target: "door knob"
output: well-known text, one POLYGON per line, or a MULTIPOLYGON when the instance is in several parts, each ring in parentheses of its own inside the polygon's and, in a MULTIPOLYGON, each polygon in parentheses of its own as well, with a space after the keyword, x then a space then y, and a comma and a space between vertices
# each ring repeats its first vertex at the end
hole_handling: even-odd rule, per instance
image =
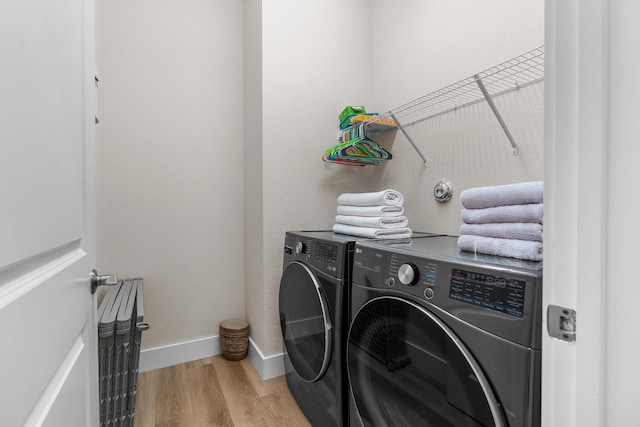
POLYGON ((91 284, 91 292, 92 294, 96 292, 97 287, 103 285, 112 286, 118 284, 118 279, 116 274, 110 275, 98 275, 96 269, 93 269, 90 274, 91 284))

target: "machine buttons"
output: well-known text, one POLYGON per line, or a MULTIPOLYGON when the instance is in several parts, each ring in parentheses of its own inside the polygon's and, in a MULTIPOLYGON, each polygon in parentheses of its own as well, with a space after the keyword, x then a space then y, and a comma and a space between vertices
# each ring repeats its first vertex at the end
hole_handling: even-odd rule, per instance
POLYGON ((303 242, 299 241, 296 244, 295 249, 295 253, 299 255, 299 254, 307 252, 306 251, 306 246, 303 242))
POLYGON ((398 270, 398 277, 401 283, 408 286, 414 286, 417 282, 419 276, 419 272, 417 266, 412 263, 406 263, 401 266, 398 270))
POLYGON ((434 296, 434 289, 429 287, 425 289, 424 294, 425 298, 429 300, 433 298, 434 296))
POLYGON ((390 287, 394 287, 395 285, 395 279, 394 277, 390 277, 386 280, 386 284, 390 287))

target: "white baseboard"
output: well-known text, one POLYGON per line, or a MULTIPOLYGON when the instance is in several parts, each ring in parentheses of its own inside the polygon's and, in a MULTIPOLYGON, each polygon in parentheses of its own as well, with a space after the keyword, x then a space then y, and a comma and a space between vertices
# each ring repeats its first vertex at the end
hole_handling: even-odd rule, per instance
POLYGON ((140 354, 139 371, 143 372, 175 365, 213 356, 222 354, 222 350, 220 342, 220 335, 179 343, 143 350, 140 354))
MULTIPOLYGON (((175 365, 222 354, 222 350, 220 342, 220 335, 185 342, 153 348, 141 351, 140 356, 139 371, 143 372, 175 365)), ((284 374, 284 365, 283 354, 276 355, 265 357, 253 341, 249 337, 249 344, 248 357, 258 373, 263 380, 267 380, 284 374)))

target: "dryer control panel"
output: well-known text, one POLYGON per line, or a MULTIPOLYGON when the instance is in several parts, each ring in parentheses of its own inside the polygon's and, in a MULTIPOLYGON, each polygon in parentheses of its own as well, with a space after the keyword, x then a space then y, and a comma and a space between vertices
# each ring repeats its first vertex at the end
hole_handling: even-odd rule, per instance
POLYGON ((507 260, 488 260, 493 262, 469 260, 460 255, 455 237, 429 237, 421 240, 431 243, 428 249, 409 244, 401 245, 379 244, 368 242, 355 244, 352 281, 354 286, 371 288, 370 295, 406 295, 432 306, 436 312, 440 310, 489 332, 518 343, 536 348, 540 345, 541 336, 538 325, 541 321, 541 304, 542 270, 523 268, 531 265, 507 260))
POLYGON ((485 274, 454 268, 451 273, 451 278, 449 292, 449 298, 497 311, 518 317, 523 317, 523 311, 525 299, 525 281, 506 276, 504 277, 485 274))
POLYGON ((303 262, 311 268, 318 272, 328 275, 332 277, 341 278, 348 273, 344 270, 350 267, 347 257, 349 249, 347 245, 327 239, 322 239, 303 232, 287 232, 285 236, 284 253, 284 265, 294 260, 303 262))

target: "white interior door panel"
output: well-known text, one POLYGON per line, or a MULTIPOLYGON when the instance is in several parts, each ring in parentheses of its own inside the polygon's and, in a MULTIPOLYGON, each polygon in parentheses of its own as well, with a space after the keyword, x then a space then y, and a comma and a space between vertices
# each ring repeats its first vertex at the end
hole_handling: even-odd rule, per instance
POLYGON ((0 3, 0 56, 4 64, 0 69, 0 192, 2 199, 0 210, 0 362, 0 426, 92 426, 98 424, 97 343, 95 317, 95 297, 91 294, 89 273, 95 265, 94 115, 95 103, 94 67, 93 2, 82 0, 8 0, 0 3))

